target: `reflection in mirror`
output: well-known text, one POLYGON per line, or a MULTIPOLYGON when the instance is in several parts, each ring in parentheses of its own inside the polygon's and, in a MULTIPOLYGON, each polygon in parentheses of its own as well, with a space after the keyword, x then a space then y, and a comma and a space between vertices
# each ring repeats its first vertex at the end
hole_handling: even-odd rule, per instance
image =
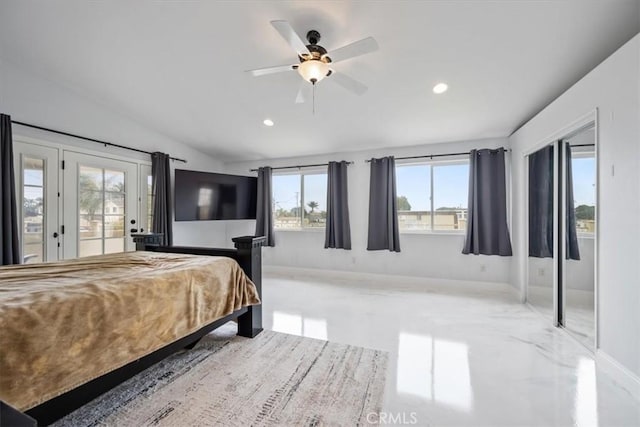
POLYGON ((564 287, 565 303, 563 326, 577 339, 592 350, 595 348, 595 257, 595 240, 596 220, 595 216, 596 204, 596 170, 595 147, 595 129, 591 127, 565 140, 570 147, 570 163, 567 168, 567 196, 573 198, 569 202, 567 207, 569 212, 567 224, 577 237, 577 250, 571 250, 571 240, 567 240, 567 255, 565 265, 566 274, 564 287))
POLYGON ((554 253, 554 145, 549 145, 528 156, 529 173, 528 177, 529 187, 528 201, 529 243, 527 289, 527 301, 549 319, 553 319, 554 253))

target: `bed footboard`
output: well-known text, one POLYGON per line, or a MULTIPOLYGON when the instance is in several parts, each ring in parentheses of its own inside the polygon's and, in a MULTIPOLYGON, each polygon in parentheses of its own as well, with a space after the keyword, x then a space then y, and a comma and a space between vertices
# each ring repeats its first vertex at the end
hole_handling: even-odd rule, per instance
MULTIPOLYGON (((262 247, 266 241, 266 237, 244 236, 232 238, 236 249, 177 246, 161 246, 156 243, 159 235, 149 234, 132 234, 137 250, 142 250, 158 252, 229 257, 237 261, 240 266, 256 286, 259 296, 262 300, 262 291, 261 287, 262 279, 262 247)), ((248 311, 238 317, 238 335, 253 338, 262 331, 262 305, 248 306, 248 311)))

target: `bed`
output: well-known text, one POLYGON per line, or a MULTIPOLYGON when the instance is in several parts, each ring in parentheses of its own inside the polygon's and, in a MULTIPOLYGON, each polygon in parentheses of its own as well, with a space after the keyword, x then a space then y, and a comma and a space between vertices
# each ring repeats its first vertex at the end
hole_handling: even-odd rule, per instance
POLYGON ((234 239, 236 249, 139 246, 143 251, 97 256, 51 263, 4 267, 0 269, 0 393, 1 400, 35 418, 40 425, 50 423, 179 349, 192 347, 202 336, 232 319, 238 319, 238 335, 252 337, 261 331, 260 292, 261 279, 260 250, 263 238, 244 237, 234 239))

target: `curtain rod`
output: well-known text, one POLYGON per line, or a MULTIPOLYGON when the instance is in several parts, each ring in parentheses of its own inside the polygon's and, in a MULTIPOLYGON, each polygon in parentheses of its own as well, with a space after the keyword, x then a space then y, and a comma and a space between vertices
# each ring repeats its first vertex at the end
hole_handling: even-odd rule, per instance
MULTIPOLYGON (((110 146, 151 155, 153 153, 146 151, 142 150, 121 145, 109 142, 103 141, 74 134, 31 124, 18 121, 12 120, 12 123, 23 126, 45 131, 58 134, 72 137, 89 141, 101 144, 105 146, 110 146)), ((170 157, 171 160, 187 163, 187 161, 180 158, 170 157)))
MULTIPOLYGON (((468 155, 471 153, 469 152, 459 152, 457 153, 438 154, 430 155, 409 156, 405 157, 395 157, 395 160, 405 160, 409 159, 428 158, 445 157, 449 156, 468 155)), ((509 149, 502 147, 506 152, 510 151, 509 149)), ((368 159, 364 162, 370 163, 371 161, 372 160, 368 159)), ((496 149, 491 149, 494 150, 498 150, 496 149)))
MULTIPOLYGON (((309 167, 315 167, 328 166, 328 163, 323 163, 321 164, 311 164, 305 165, 289 166, 277 167, 273 167, 272 170, 291 169, 297 169, 309 167)), ((250 169, 251 172, 256 172, 259 170, 257 169, 250 169)), ((349 165, 353 164, 355 162, 346 162, 348 166, 349 165)))

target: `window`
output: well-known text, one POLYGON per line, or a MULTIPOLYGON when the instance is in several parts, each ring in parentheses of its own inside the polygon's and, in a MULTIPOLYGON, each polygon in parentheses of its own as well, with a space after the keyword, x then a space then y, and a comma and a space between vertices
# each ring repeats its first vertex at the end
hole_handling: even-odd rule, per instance
POLYGON ((273 175, 273 195, 274 229, 325 228, 326 218, 327 174, 318 172, 305 172, 307 173, 273 175))
POLYGON ((23 158, 23 201, 22 218, 23 222, 22 239, 22 247, 25 263, 30 262, 45 262, 44 251, 45 243, 43 226, 45 185, 44 175, 45 171, 45 159, 26 157, 23 158))
POLYGON ((469 169, 468 160, 460 161, 434 162, 415 164, 400 164, 396 166, 396 171, 399 229, 404 232, 421 231, 460 231, 466 229, 469 169))
POLYGON ((572 153, 572 175, 573 181, 574 203, 576 218, 576 224, 577 232, 582 234, 591 235, 595 232, 595 199, 596 195, 595 186, 596 173, 595 162, 595 152, 577 151, 572 153))
POLYGON ((139 232, 152 232, 153 211, 154 197, 152 190, 152 184, 151 165, 141 165, 140 170, 141 174, 140 191, 140 223, 139 232))

